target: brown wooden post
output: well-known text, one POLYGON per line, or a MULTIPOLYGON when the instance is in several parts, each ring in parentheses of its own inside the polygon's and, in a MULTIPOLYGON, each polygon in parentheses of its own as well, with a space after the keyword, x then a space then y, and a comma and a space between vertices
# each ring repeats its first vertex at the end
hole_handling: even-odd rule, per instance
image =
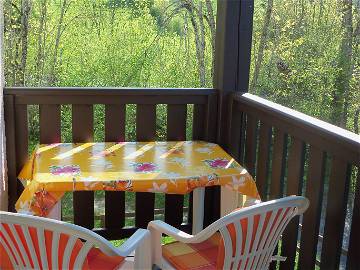
POLYGON ((251 50, 253 16, 254 0, 249 0, 227 1, 218 0, 218 8, 216 34, 215 69, 214 76, 214 87, 220 91, 219 123, 218 142, 226 149, 228 148, 229 140, 230 121, 229 100, 230 95, 235 92, 247 92, 248 90, 251 50))
MULTIPOLYGON (((213 80, 214 88, 219 90, 217 137, 217 141, 225 150, 229 150, 231 124, 231 106, 230 102, 232 94, 239 91, 246 92, 248 91, 251 49, 253 12, 254 0, 246 0, 228 1, 218 0, 217 5, 216 40, 214 77, 213 80)), ((217 203, 213 203, 211 211, 212 216, 208 217, 208 210, 205 214, 205 224, 217 219, 219 216, 220 192, 220 188, 213 188, 211 196, 207 193, 206 199, 217 203)), ((243 121, 242 116, 238 129, 242 128, 240 125, 243 121)))

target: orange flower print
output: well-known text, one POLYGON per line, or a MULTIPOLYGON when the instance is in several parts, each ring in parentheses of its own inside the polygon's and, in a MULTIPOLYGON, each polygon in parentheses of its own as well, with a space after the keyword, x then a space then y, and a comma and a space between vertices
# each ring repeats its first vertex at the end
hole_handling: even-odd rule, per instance
POLYGON ((45 190, 40 190, 36 192, 35 192, 34 196, 32 200, 31 208, 33 212, 38 213, 39 216, 47 216, 52 207, 57 203, 57 201, 50 193, 45 190))
POLYGON ((220 158, 217 158, 213 159, 208 159, 203 161, 210 167, 214 169, 223 169, 231 167, 233 167, 228 159, 220 158))
POLYGON ((191 177, 193 178, 189 178, 188 182, 187 180, 188 190, 190 191, 195 189, 196 188, 201 186, 201 182, 199 181, 201 181, 200 177, 191 177))
POLYGON ((104 181, 103 184, 103 190, 112 191, 118 190, 121 191, 132 191, 133 189, 133 184, 131 180, 114 180, 112 181, 104 181))
POLYGON ((158 169, 157 165, 151 162, 143 162, 145 163, 139 162, 135 162, 130 165, 134 168, 135 173, 136 172, 145 173, 149 173, 158 171, 158 169))
POLYGON ((79 175, 80 173, 80 169, 79 165, 64 165, 62 166, 54 165, 49 167, 51 175, 79 175))

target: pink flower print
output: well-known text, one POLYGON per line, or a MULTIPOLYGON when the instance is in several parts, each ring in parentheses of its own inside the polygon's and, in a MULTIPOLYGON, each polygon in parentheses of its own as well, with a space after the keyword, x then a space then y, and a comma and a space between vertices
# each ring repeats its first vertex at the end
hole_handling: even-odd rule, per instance
POLYGON ((218 158, 214 159, 204 160, 205 163, 212 168, 217 169, 222 168, 227 168, 230 161, 226 159, 221 158, 218 158))
POLYGON ((158 171, 158 168, 156 164, 149 162, 146 162, 142 163, 133 163, 132 165, 135 171, 135 172, 148 173, 158 171))
POLYGON ((50 173, 54 175, 60 175, 58 176, 67 175, 79 175, 80 173, 80 169, 79 165, 65 165, 61 166, 53 165, 49 167, 50 169, 50 173))

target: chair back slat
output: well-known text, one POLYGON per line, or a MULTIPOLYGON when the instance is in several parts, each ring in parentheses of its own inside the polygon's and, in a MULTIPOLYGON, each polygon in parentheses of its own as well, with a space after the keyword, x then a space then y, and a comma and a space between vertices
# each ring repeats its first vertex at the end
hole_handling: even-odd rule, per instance
POLYGON ((8 224, 10 230, 14 240, 15 240, 20 250, 20 254, 23 260, 24 266, 27 268, 32 268, 25 246, 21 240, 18 232, 13 224, 8 224))
POLYGON ((44 228, 40 227, 38 227, 37 226, 36 231, 38 242, 39 250, 40 252, 41 264, 45 270, 49 268, 49 266, 47 258, 46 250, 45 233, 44 228))
POLYGON ((271 259, 270 258, 275 248, 277 242, 277 238, 278 234, 281 230, 280 230, 282 223, 284 219, 284 209, 280 209, 276 212, 276 216, 275 220, 273 220, 272 224, 268 224, 268 228, 269 226, 271 228, 266 240, 265 244, 263 248, 263 252, 259 255, 260 259, 256 269, 259 269, 268 268, 271 261, 271 259))
POLYGON ((2 223, 1 225, 1 231, 6 240, 11 251, 14 255, 15 257, 16 263, 21 266, 21 269, 24 269, 24 265, 25 263, 22 258, 20 249, 19 248, 18 243, 14 238, 14 236, 12 236, 12 232, 8 230, 6 230, 4 225, 2 223))
MULTIPOLYGON (((261 229, 261 234, 260 239, 261 237, 260 244, 256 247, 256 251, 263 250, 266 243, 267 236, 269 235, 271 226, 276 216, 275 210, 271 212, 265 213, 266 218, 269 215, 268 222, 265 223, 265 227, 261 229)), ((255 256, 254 263, 255 269, 258 264, 261 264, 261 261, 260 263, 261 256, 255 256)))
POLYGON ((74 249, 74 244, 75 246, 76 241, 78 238, 73 236, 72 235, 68 241, 67 240, 66 247, 63 254, 60 256, 64 257, 62 259, 62 267, 66 269, 70 269, 70 261, 71 255, 74 249))
POLYGON ((16 243, 13 242, 10 237, 3 224, 1 224, 1 234, 2 232, 1 238, 6 245, 8 251, 9 249, 9 256, 11 252, 11 256, 8 257, 15 259, 12 262, 14 261, 15 265, 21 265, 21 270, 23 267, 22 260, 18 248, 15 247, 16 243))
POLYGON ((60 238, 60 233, 58 232, 53 232, 52 239, 52 267, 53 269, 57 269, 59 266, 58 261, 59 257, 58 254, 58 250, 60 238))
POLYGON ((282 199, 276 200, 233 212, 219 220, 210 226, 210 230, 219 230, 222 237, 219 253, 224 255, 223 261, 218 261, 218 266, 222 266, 225 269, 238 269, 242 270, 263 269, 268 269, 271 261, 273 253, 283 232, 293 217, 304 212, 308 206, 308 199, 301 197, 289 197, 282 199))
POLYGON ((32 240, 28 229, 26 226, 22 225, 21 224, 21 228, 25 238, 27 245, 28 243, 28 248, 31 256, 30 257, 31 261, 32 259, 33 267, 36 269, 40 269, 38 260, 36 255, 36 251, 32 240))
POLYGON ((89 242, 86 242, 82 247, 79 252, 76 259, 74 264, 74 268, 72 269, 81 269, 81 265, 82 266, 87 255, 90 250, 93 246, 93 244, 89 242))
POLYGON ((280 215, 281 217, 282 211, 284 209, 280 209, 276 212, 276 216, 275 218, 271 224, 267 224, 270 229, 269 233, 266 237, 266 241, 264 246, 262 250, 264 250, 264 252, 260 255, 259 267, 260 265, 259 269, 264 269, 262 268, 267 266, 266 265, 268 262, 268 252, 272 247, 273 240, 275 239, 275 236, 280 224, 281 220, 280 215))
POLYGON ((245 239, 243 239, 241 223, 240 224, 240 220, 239 220, 234 223, 234 224, 237 237, 236 238, 236 249, 234 263, 234 267, 237 268, 239 264, 240 260, 242 244, 245 239))
POLYGON ((220 229, 220 231, 224 242, 225 254, 225 258, 231 258, 231 259, 225 260, 224 261, 223 268, 226 269, 230 269, 232 258, 232 242, 230 235, 230 234, 227 227, 224 227, 220 229))
POLYGON ((259 222, 255 231, 255 235, 253 244, 252 245, 252 249, 256 250, 254 251, 256 252, 252 252, 249 257, 249 261, 248 265, 252 270, 255 261, 256 259, 255 253, 257 252, 258 246, 261 238, 262 232, 262 230, 258 230, 262 228, 263 228, 265 220, 266 214, 267 213, 261 213, 263 214, 259 215, 259 222))

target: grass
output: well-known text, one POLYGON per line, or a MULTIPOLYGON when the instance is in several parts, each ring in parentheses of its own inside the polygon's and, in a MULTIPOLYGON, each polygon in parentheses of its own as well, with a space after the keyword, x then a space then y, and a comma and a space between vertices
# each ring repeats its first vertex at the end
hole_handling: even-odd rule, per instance
MULTIPOLYGON (((62 199, 62 214, 64 219, 68 222, 73 223, 73 215, 74 217, 73 208, 73 192, 66 192, 62 199)), ((94 195, 95 215, 95 228, 101 228, 101 220, 97 219, 96 216, 100 216, 105 214, 104 204, 105 196, 105 191, 95 191, 94 195)), ((135 192, 125 192, 125 209, 126 213, 131 213, 135 212, 135 192)), ((156 209, 165 209, 165 194, 161 194, 155 193, 155 201, 154 205, 156 209)), ((125 220, 125 227, 133 227, 135 224, 135 219, 131 217, 127 217, 125 220)), ((189 194, 184 195, 184 207, 189 207, 189 194)), ((163 215, 156 215, 155 219, 163 220, 164 219, 163 215)))

